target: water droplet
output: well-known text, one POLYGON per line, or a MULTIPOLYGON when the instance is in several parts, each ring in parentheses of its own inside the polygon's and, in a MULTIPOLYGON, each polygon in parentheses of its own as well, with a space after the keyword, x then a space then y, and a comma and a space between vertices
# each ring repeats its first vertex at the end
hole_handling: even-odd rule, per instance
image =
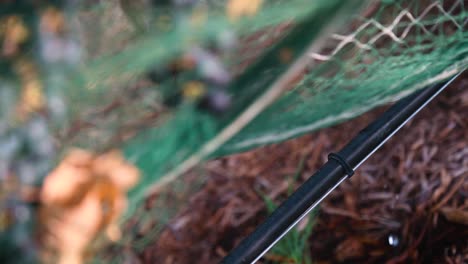
POLYGON ((397 247, 398 246, 400 241, 399 240, 398 236, 394 235, 395 234, 390 234, 388 237, 388 244, 393 247, 397 247))

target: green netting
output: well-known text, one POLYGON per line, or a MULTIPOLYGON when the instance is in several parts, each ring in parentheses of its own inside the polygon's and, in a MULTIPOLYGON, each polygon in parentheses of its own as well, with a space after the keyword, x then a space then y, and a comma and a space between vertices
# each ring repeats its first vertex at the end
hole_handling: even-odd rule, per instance
MULTIPOLYGON (((377 106, 399 99, 415 90, 448 78, 466 68, 468 47, 466 29, 468 20, 464 1, 375 1, 368 4, 349 21, 343 13, 338 16, 348 22, 346 26, 334 27, 325 33, 314 31, 313 23, 306 20, 302 23, 287 22, 251 35, 264 37, 260 41, 253 43, 246 42, 247 50, 249 46, 260 45, 266 54, 251 67, 239 66, 241 74, 232 86, 233 93, 244 103, 223 123, 217 119, 211 120, 210 116, 191 116, 188 109, 185 115, 181 113, 173 121, 172 128, 150 132, 159 134, 160 140, 153 141, 142 138, 143 144, 133 143, 127 149, 128 156, 147 171, 155 172, 150 177, 157 189, 203 158, 229 154, 271 143, 281 141, 355 117, 377 106), (232 126, 243 113, 256 112, 255 104, 261 104, 261 96, 274 88, 274 83, 287 71, 275 59, 284 48, 294 50, 298 55, 307 48, 308 43, 319 43, 301 57, 307 67, 296 72, 292 82, 279 88, 282 92, 281 97, 257 116, 241 130, 242 124, 232 126), (266 51, 260 42, 268 43, 270 38, 277 45, 266 51), (175 151, 169 151, 176 144, 184 144, 175 151), (311 34, 310 39, 303 40, 306 33, 311 34), (162 168, 156 160, 165 160, 162 168), (219 137, 219 131, 225 132, 226 137, 219 137), (185 130, 181 124, 191 124, 185 130), (197 127, 202 124, 213 129, 197 127), (180 138, 170 143, 169 138, 180 138), (234 137, 223 143, 230 135, 234 137), (239 133, 230 134, 230 129, 239 133), (303 38, 293 38, 297 34, 303 38)), ((130 198, 141 199, 144 190, 152 189, 146 185, 140 189, 135 189, 130 198)), ((323 30, 329 24, 341 25, 338 17, 322 23, 323 30)), ((239 61, 248 60, 249 56, 242 53, 239 61)), ((145 218, 145 213, 140 211, 139 217, 145 218)))
MULTIPOLYGON (((243 127, 238 122, 245 123, 249 121, 243 117, 246 108, 257 103, 266 91, 272 91, 279 96, 280 90, 274 87, 275 81, 283 74, 289 70, 295 58, 300 58, 310 45, 320 38, 323 30, 331 25, 339 24, 361 5, 351 1, 345 5, 340 1, 325 1, 321 3, 317 2, 313 5, 309 5, 310 12, 307 18, 294 20, 289 19, 289 23, 295 23, 291 28, 279 33, 268 35, 269 31, 252 34, 259 34, 266 38, 278 38, 276 34, 285 34, 279 41, 263 46, 264 54, 258 56, 257 60, 239 74, 230 86, 230 90, 233 95, 233 104, 227 113, 220 117, 194 112, 192 107, 181 108, 169 122, 163 127, 151 130, 141 135, 125 147, 127 157, 137 164, 139 168, 148 173, 140 185, 131 191, 129 198, 133 201, 141 200, 149 189, 154 190, 159 188, 191 167, 209 156, 227 140, 243 127), (290 61, 284 63, 278 55, 286 48, 293 53, 290 61)), ((249 56, 240 59, 241 61, 249 60, 249 56)), ((247 46, 256 44, 247 42, 247 46)))
MULTIPOLYGON (((128 32, 131 28, 128 21, 124 18, 118 19, 117 15, 122 15, 115 1, 110 1, 99 8, 92 10, 86 15, 81 15, 81 19, 90 24, 98 25, 102 28, 96 30, 98 35, 88 37, 93 40, 106 34, 104 33, 110 31, 106 39, 98 39, 104 54, 91 58, 77 78, 82 80, 89 89, 84 93, 87 95, 86 99, 102 100, 103 96, 95 96, 102 90, 107 90, 109 83, 115 84, 116 82, 127 81, 136 75, 143 73, 150 67, 166 63, 185 50, 195 44, 201 44, 218 38, 221 33, 227 30, 235 31, 239 35, 243 35, 286 22, 300 21, 304 17, 325 8, 321 0, 311 4, 302 0, 284 1, 278 0, 268 1, 255 16, 244 18, 235 22, 228 20, 224 10, 227 0, 222 1, 200 1, 193 13, 199 12, 203 19, 201 23, 195 23, 189 19, 180 21, 172 18, 170 30, 143 33, 136 36, 134 31, 128 32), (116 37, 122 39, 120 43, 116 43, 116 37)), ((83 102, 78 93, 74 93, 74 105, 93 105, 88 102, 83 102)), ((96 48, 95 41, 87 40, 91 42, 87 48, 94 53, 96 48)), ((74 89, 80 91, 83 97, 83 89, 74 89)), ((157 16, 161 14, 157 13, 149 15, 157 16)))
MULTIPOLYGON (((171 179, 200 160, 192 157, 187 163, 180 162, 195 152, 199 157, 224 155, 283 140, 352 118, 377 106, 397 99, 417 89, 449 77, 466 67, 468 46, 466 31, 467 15, 463 1, 388 1, 384 2, 370 2, 359 15, 354 14, 354 20, 328 34, 315 32, 317 23, 307 21, 295 24, 284 30, 277 30, 278 34, 287 35, 262 58, 235 81, 231 88, 237 99, 243 103, 225 123, 214 120, 211 126, 209 116, 205 117, 204 125, 213 127, 212 134, 206 130, 189 127, 182 129, 181 123, 190 123, 174 118, 173 129, 168 129, 166 135, 161 129, 153 133, 160 133, 161 140, 153 141, 143 140, 147 150, 137 143, 128 147, 129 157, 147 171, 158 172, 149 176, 153 182, 165 171, 171 171, 177 164, 175 172, 167 175, 171 179), (203 144, 229 123, 231 130, 241 129, 231 124, 237 117, 250 112, 254 115, 261 95, 272 89, 274 83, 286 72, 283 64, 275 60, 283 49, 290 49, 299 54, 304 51, 308 42, 324 42, 301 56, 308 68, 304 71, 296 72, 295 84, 290 83, 279 88, 284 94, 225 144, 221 142, 230 136, 228 129, 222 130, 227 133, 206 145, 203 144), (171 137, 178 137, 182 140, 170 142, 171 137), (182 145, 171 151, 175 142, 182 145), (159 165, 159 160, 164 160, 164 168, 159 165), (166 158, 159 155, 168 150, 166 158), (314 38, 314 34, 327 40, 314 38), (306 39, 305 34, 309 34, 310 39, 306 39), (295 34, 302 36, 294 39, 295 34), (203 150, 197 152, 198 146, 203 150)), ((338 23, 336 19, 321 18, 323 29, 330 23, 338 23)), ((326 16, 331 17, 334 7, 326 16)), ((320 12, 309 16, 319 17, 320 12)))
POLYGON ((414 90, 444 79, 465 68, 467 64, 468 43, 466 30, 467 26, 467 15, 464 1, 388 1, 381 4, 368 18, 362 17, 356 18, 351 27, 330 36, 330 44, 323 50, 308 54, 311 66, 309 73, 292 89, 260 115, 221 149, 218 153, 226 153, 235 152, 265 144, 280 141, 352 118, 376 106, 400 98, 414 90))
MULTIPOLYGON (((31 49, 24 53, 26 58, 37 63, 50 111, 45 118, 51 130, 58 153, 47 152, 47 160, 58 160, 70 147, 79 146, 99 153, 115 147, 123 149, 125 156, 142 171, 142 179, 129 194, 129 209, 123 220, 134 218, 142 222, 159 214, 163 224, 175 211, 162 213, 163 204, 149 212, 138 207, 148 194, 163 189, 166 185, 201 161, 284 140, 353 118, 377 106, 393 101, 430 84, 444 80, 465 69, 468 64, 468 14, 464 0, 383 0, 379 1, 305 0, 266 0, 256 14, 233 21, 226 16, 227 1, 200 0, 188 8, 148 8, 149 1, 115 1, 84 3, 67 10, 70 32, 81 46, 80 61, 67 64, 45 61, 31 49), (200 109, 198 100, 184 100, 173 107, 166 102, 168 95, 181 91, 185 84, 200 79, 200 72, 192 69, 184 71, 176 79, 168 78, 156 83, 148 80, 147 71, 163 69, 193 49, 206 50, 229 34, 238 40, 231 48, 218 54, 223 67, 229 72, 231 81, 222 89, 232 97, 232 105, 221 113, 200 109)), ((2 108, 0 123, 0 137, 14 132, 11 128, 25 126, 11 118, 15 103, 20 95, 19 81, 2 74, 0 81, 2 108)), ((27 17, 31 26, 38 19, 26 0, 22 9, 2 9, 0 15, 18 12, 27 17)), ((16 62, 8 60, 0 62, 0 67, 11 70, 16 62)), ((123 239, 123 244, 135 241, 130 231, 123 239)), ((133 244, 136 248, 143 247, 149 236, 133 244)))

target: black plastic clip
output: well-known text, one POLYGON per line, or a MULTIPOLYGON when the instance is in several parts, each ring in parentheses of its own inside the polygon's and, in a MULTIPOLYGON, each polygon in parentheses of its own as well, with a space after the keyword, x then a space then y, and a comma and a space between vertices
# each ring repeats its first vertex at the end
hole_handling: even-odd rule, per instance
POLYGON ((340 164, 349 178, 353 176, 354 175, 354 171, 351 167, 347 162, 346 160, 345 160, 339 155, 335 153, 330 153, 328 156, 328 160, 334 160, 340 164))

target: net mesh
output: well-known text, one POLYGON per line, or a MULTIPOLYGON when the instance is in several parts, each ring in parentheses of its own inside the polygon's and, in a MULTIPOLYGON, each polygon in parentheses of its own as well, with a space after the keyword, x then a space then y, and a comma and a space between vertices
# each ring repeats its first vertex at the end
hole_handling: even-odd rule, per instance
MULTIPOLYGON (((43 154, 48 164, 58 160, 72 147, 79 146, 98 153, 121 147, 126 158, 137 166, 142 173, 141 181, 128 193, 129 205, 123 221, 127 231, 120 243, 138 250, 155 237, 163 224, 175 214, 178 205, 166 190, 183 187, 179 192, 188 192, 196 187, 173 183, 177 177, 205 159, 225 155, 284 140, 353 118, 375 107, 398 99, 416 90, 448 78, 465 69, 468 64, 468 16, 464 0, 405 0, 358 1, 320 0, 311 2, 304 0, 265 0, 257 10, 236 20, 234 11, 228 11, 233 0, 198 0, 196 4, 180 7, 147 8, 150 1, 113 1, 97 3, 84 2, 79 5, 59 5, 69 17, 68 33, 56 38, 41 33, 35 37, 39 43, 52 43, 55 51, 63 49, 64 53, 49 52, 42 44, 39 56, 33 52, 1 62, 0 66, 21 77, 19 81, 7 76, 0 77, 2 108, 0 119, 0 139, 20 138, 12 135, 23 128, 26 140, 54 143, 55 149, 43 154), (217 45, 216 59, 229 75, 230 81, 221 90, 230 95, 231 103, 226 111, 202 111, 197 100, 186 99, 171 107, 166 98, 187 85, 200 80, 200 71, 211 67, 206 63, 196 69, 183 70, 175 79, 166 71, 162 80, 152 81, 147 73, 163 71, 189 51, 212 63, 210 52, 217 45), (43 83, 43 100, 49 110, 40 121, 42 140, 28 134, 30 123, 14 119, 15 102, 21 101, 28 81, 37 75, 43 83), (156 192, 160 196, 150 210, 140 204, 156 192), (152 221, 152 226, 142 238, 132 231, 152 221), (15 69, 18 64, 31 66, 33 73, 15 69)), ((33 29, 40 16, 25 4, 1 10, 0 16, 7 17, 16 12, 22 14, 33 29)), ((0 173, 4 173, 11 155, 1 155, 0 173)), ((3 26, 0 30, 5 55, 5 31, 3 26)), ((45 176, 48 166, 41 166, 40 175, 45 176)), ((31 86, 32 91, 42 91, 39 86, 31 86)), ((2 188, 7 185, 2 174, 2 188)))
MULTIPOLYGON (((284 95, 260 114, 242 130, 225 144, 219 144, 216 150, 212 149, 202 154, 222 155, 241 151, 254 147, 283 140, 349 119, 380 105, 399 98, 417 89, 449 77, 465 68, 467 47, 466 42, 466 12, 464 1, 393 1, 391 2, 374 2, 368 5, 360 16, 356 16, 353 21, 329 36, 324 47, 306 54, 308 67, 290 81, 296 83, 285 88, 284 95)), ((174 133, 174 130, 185 131, 175 142, 184 142, 182 149, 192 150, 206 146, 204 141, 216 135, 200 131, 211 131, 208 128, 180 130, 181 123, 208 126, 210 117, 206 116, 206 122, 194 121, 193 117, 189 117, 190 123, 180 115, 180 124, 174 120, 174 129, 168 129, 168 133, 174 133), (185 145, 192 138, 199 138, 198 142, 191 146, 185 145)), ((253 74, 255 79, 240 84, 250 87, 235 95, 241 98, 253 97, 256 87, 266 87, 272 84, 275 77, 282 73, 280 65, 271 63, 253 74)), ((176 159, 169 153, 164 168, 151 161, 141 163, 153 165, 149 171, 167 171, 180 165, 182 159, 176 159)), ((134 153, 158 155, 154 160, 158 159, 160 152, 153 152, 151 144, 147 144, 148 152, 143 151, 140 144, 135 144, 135 150, 129 152, 134 153)), ((282 24, 277 28, 265 30, 278 35, 285 34, 289 31, 287 24, 282 24)), ((165 133, 161 132, 160 148, 170 151, 172 143, 168 142, 165 133)), ((277 56, 288 49, 287 45, 280 45, 267 56, 277 56)), ((216 120, 212 132, 221 131, 216 120)), ((169 179, 178 174, 181 170, 174 174, 169 174, 169 179)), ((180 155, 185 158, 191 155, 180 155)), ((272 36, 267 34, 266 40, 272 36)))
MULTIPOLYGON (((224 144, 211 153, 211 157, 233 153, 284 140, 353 118, 375 107, 401 98, 416 90, 448 78, 466 68, 468 47, 466 29, 468 20, 464 1, 374 1, 367 5, 344 26, 334 30, 319 48, 306 53, 306 69, 298 72, 291 85, 284 87, 282 96, 224 144)), ((246 69, 250 58, 258 58, 265 49, 291 32, 295 25, 294 21, 287 21, 283 23, 246 36, 245 52, 240 53, 235 69, 240 73, 246 69), (250 38, 255 39, 253 43, 249 42, 250 38)), ((247 84, 251 87, 272 84, 267 81, 261 84, 262 79, 268 79, 280 66, 270 64, 266 72, 256 71, 256 81, 247 84)), ((185 142, 190 137, 203 137, 199 134, 194 136, 194 130, 202 131, 202 129, 188 129, 190 135, 180 136, 181 141, 185 142)), ((281 46, 267 56, 273 56, 289 49, 288 45, 281 46)), ((165 174, 169 177, 157 182, 157 186, 166 179, 174 179, 177 174, 165 174)), ((141 211, 137 216, 145 218, 145 212, 141 211)), ((164 211, 164 205, 154 207, 164 211)), ((163 133, 160 140, 166 139, 163 133)), ((179 159, 174 166, 181 164, 179 159)), ((156 230, 162 226, 155 225, 156 230)), ((205 146, 200 144, 198 148, 205 146)))
POLYGON ((352 26, 330 36, 329 45, 321 51, 308 54, 312 66, 300 82, 267 110, 261 114, 244 130, 223 147, 221 151, 234 152, 268 143, 280 141, 354 117, 376 106, 399 98, 417 89, 444 79, 465 68, 467 55, 466 28, 468 23, 464 1, 408 1, 404 3, 396 1, 387 3, 376 3, 368 7, 366 17, 358 17, 350 24, 352 26))

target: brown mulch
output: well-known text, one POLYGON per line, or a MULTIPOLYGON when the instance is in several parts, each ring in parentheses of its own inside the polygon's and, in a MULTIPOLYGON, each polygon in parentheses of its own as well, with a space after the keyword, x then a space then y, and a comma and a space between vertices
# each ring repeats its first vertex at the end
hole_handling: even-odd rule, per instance
MULTIPOLYGON (((346 181, 326 199, 322 202, 314 231, 309 240, 312 258, 318 263, 350 262, 363 263, 439 263, 466 263, 468 256, 468 91, 468 79, 464 77, 429 105, 366 162, 360 168, 352 178, 346 181)), ((277 201, 284 200, 290 185, 296 187, 326 161, 327 154, 340 148, 362 128, 384 110, 378 109, 349 122, 289 141, 212 161, 206 164, 207 178, 201 189, 190 198, 186 205, 162 232, 158 239, 144 250, 139 258, 145 263, 216 263, 262 221, 267 213, 261 195, 266 195, 277 201), (297 183, 292 183, 293 175, 301 168, 297 183)))

